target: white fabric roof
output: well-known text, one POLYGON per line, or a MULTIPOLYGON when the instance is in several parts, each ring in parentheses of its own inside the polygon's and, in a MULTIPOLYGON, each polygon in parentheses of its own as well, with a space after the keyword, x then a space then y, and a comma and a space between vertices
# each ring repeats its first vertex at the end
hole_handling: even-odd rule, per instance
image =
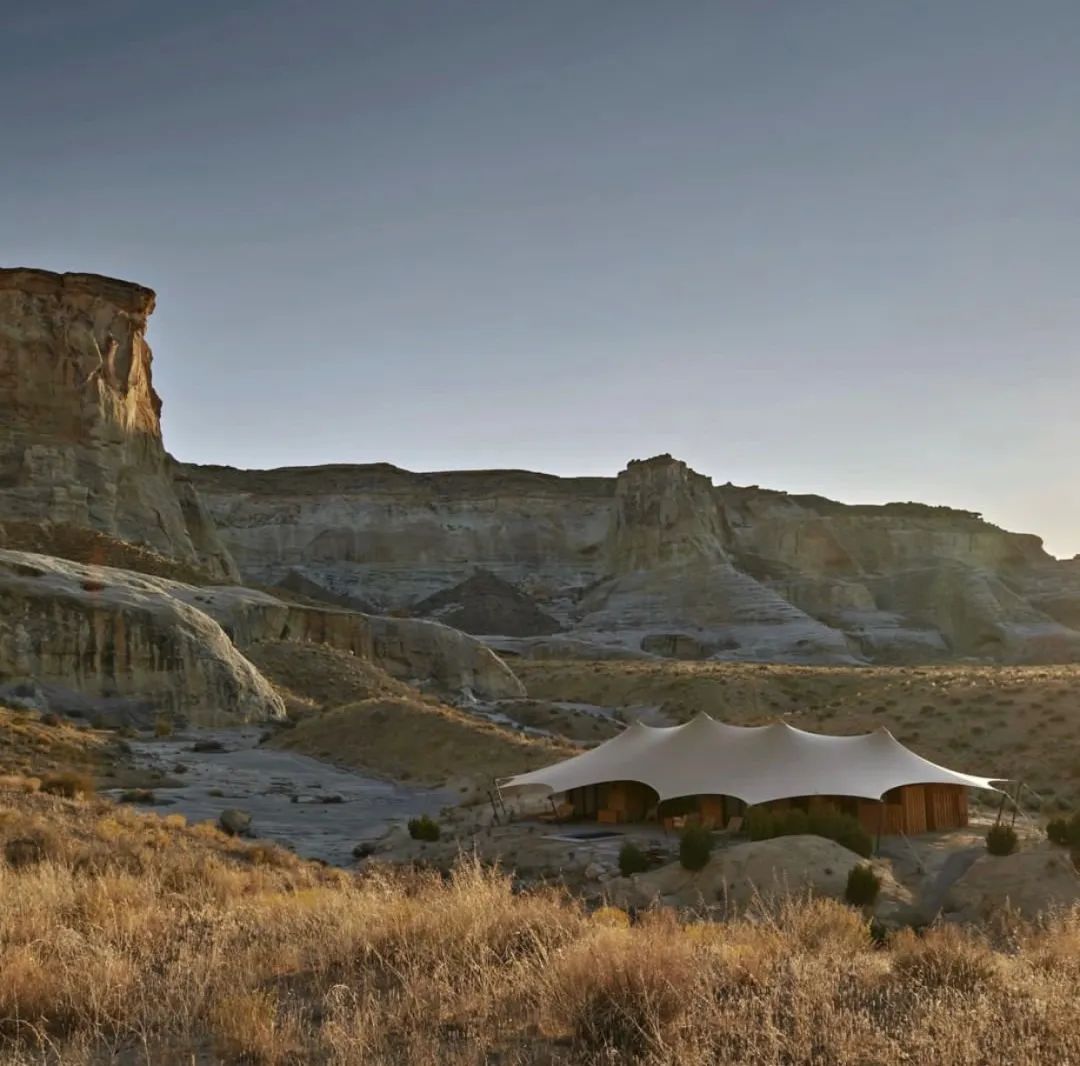
POLYGON ((991 780, 946 769, 910 751, 883 728, 869 734, 854 736, 829 736, 807 732, 781 722, 759 727, 738 727, 719 722, 703 713, 681 726, 657 728, 636 722, 615 737, 582 754, 543 769, 521 774, 502 782, 500 788, 537 788, 556 793, 604 782, 631 780, 653 787, 661 800, 696 794, 722 794, 735 797, 750 805, 803 795, 844 795, 878 800, 888 791, 902 785, 940 783, 994 790, 991 780))

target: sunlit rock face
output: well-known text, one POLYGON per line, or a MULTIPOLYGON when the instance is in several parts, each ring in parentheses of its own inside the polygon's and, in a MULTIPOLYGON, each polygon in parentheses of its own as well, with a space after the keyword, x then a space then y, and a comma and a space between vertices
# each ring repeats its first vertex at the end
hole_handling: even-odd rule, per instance
POLYGON ((912 504, 853 506, 753 487, 717 485, 666 454, 631 464, 615 478, 562 478, 519 471, 411 473, 386 464, 241 471, 223 467, 185 467, 246 578, 269 585, 297 573, 332 595, 372 604, 379 610, 407 612, 459 587, 480 569, 511 584, 563 628, 560 635, 484 634, 506 653, 595 655, 630 654, 820 662, 925 662, 963 658, 1003 661, 1069 661, 1080 657, 1080 567, 1049 558, 1037 537, 1001 531, 970 512, 912 504))
POLYGON ((155 294, 143 286, 95 275, 24 269, 0 269, 0 519, 46 521, 94 529, 196 565, 216 577, 235 577, 236 570, 194 488, 163 449, 160 424, 161 402, 152 385, 150 349, 145 340, 146 320, 154 308, 155 294))

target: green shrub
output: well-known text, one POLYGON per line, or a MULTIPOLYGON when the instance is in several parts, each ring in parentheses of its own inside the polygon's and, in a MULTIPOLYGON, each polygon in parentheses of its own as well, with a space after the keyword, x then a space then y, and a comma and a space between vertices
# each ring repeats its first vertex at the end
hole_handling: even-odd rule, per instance
POLYGON ((1055 844, 1080 848, 1080 813, 1076 813, 1069 817, 1061 816, 1050 820, 1047 824, 1046 831, 1048 839, 1055 844))
POLYGON ((746 818, 746 831, 751 841, 770 839, 778 835, 776 823, 777 819, 771 812, 763 808, 749 808, 746 818))
POLYGON ((850 869, 845 890, 845 900, 854 906, 868 906, 873 904, 877 897, 881 886, 881 879, 869 864, 859 864, 850 869))
POLYGON ((747 818, 747 831, 751 840, 761 840, 790 835, 811 834, 833 840, 863 857, 869 857, 873 849, 873 840, 856 818, 836 811, 826 811, 807 813, 797 808, 775 812, 760 808, 750 808, 747 818))
POLYGON ((634 844, 628 841, 622 845, 617 859, 621 875, 627 877, 633 874, 646 871, 649 867, 649 862, 643 851, 634 844))
POLYGON ((986 846, 989 853, 996 856, 1005 856, 1011 854, 1016 850, 1018 842, 1017 834, 1012 827, 1001 824, 996 824, 988 831, 986 839, 986 846))
POLYGON ((1070 842, 1069 836, 1070 820, 1064 817, 1057 817, 1047 822, 1046 829, 1046 834, 1048 838, 1052 843, 1064 846, 1068 846, 1070 842))
POLYGON ((408 827, 410 837, 417 840, 434 842, 440 840, 440 828, 437 822, 426 815, 422 815, 421 817, 409 820, 408 827))
POLYGON ((713 845, 713 839, 711 833, 702 826, 693 825, 686 828, 680 836, 679 853, 680 862, 683 868, 692 871, 701 870, 708 863, 713 845))

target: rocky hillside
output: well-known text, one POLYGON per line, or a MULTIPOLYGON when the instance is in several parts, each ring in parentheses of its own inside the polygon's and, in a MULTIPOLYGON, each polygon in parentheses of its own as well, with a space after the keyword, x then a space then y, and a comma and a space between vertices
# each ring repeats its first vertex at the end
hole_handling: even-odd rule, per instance
POLYGON ((138 544, 222 577, 236 577, 236 570, 189 480, 163 449, 160 423, 161 402, 152 385, 150 349, 145 340, 146 320, 154 309, 155 293, 142 286, 92 274, 56 273, 33 269, 0 269, 0 519, 54 523, 90 529, 138 544))
POLYGON ((910 503, 860 507, 753 487, 718 486, 668 455, 632 463, 615 478, 563 478, 519 471, 411 473, 386 464, 244 471, 223 467, 185 466, 246 578, 270 585, 296 573, 331 594, 371 602, 384 611, 427 611, 434 599, 451 601, 479 568, 512 585, 564 631, 553 636, 485 633, 503 652, 533 655, 611 655, 631 651, 685 658, 741 658, 831 662, 855 661, 918 662, 967 658, 1016 662, 1073 661, 1080 657, 1080 568, 1047 556, 1037 537, 1003 531, 969 512, 910 503))

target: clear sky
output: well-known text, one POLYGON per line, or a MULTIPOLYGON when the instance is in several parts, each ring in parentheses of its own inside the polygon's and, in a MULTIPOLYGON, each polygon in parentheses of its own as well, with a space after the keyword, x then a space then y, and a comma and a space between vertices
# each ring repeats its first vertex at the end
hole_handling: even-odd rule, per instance
POLYGON ((668 450, 710 477, 864 502, 913 499, 970 508, 1009 528, 1040 533, 1056 555, 1080 553, 1080 5, 1073 0, 407 0, 55 1, 39 4, 7 2, 0 27, 0 263, 113 274, 155 287, 160 297, 150 331, 167 445, 180 459, 248 466, 387 461, 413 469, 516 466, 566 474, 614 474, 630 459, 668 450))

